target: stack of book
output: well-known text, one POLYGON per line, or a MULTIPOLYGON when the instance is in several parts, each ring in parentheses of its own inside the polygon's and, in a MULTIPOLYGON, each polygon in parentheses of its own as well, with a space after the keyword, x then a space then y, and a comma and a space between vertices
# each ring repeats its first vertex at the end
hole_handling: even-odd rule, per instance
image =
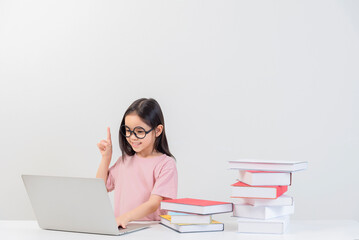
POLYGON ((238 218, 238 232, 245 233, 272 233, 280 234, 284 233, 289 223, 289 215, 294 214, 294 204, 293 197, 285 194, 292 183, 292 174, 294 172, 306 169, 308 164, 306 161, 295 162, 289 161, 257 160, 250 159, 241 159, 239 160, 229 161, 230 169, 234 169, 238 171, 238 177, 237 182, 231 185, 232 193, 231 197, 233 200, 233 216, 238 218))
POLYGON ((183 198, 177 199, 165 200, 161 202, 161 209, 169 211, 167 215, 161 215, 161 224, 162 224, 176 231, 181 233, 188 232, 196 232, 219 231, 224 231, 224 224, 220 222, 216 221, 212 219, 212 215, 221 213, 232 212, 233 210, 233 204, 228 202, 222 202, 206 200, 195 199, 189 198, 183 198))

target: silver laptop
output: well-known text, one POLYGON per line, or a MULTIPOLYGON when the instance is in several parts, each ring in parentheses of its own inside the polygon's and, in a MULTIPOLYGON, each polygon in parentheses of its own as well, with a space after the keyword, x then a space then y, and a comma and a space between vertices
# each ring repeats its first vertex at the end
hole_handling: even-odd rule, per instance
POLYGON ((147 228, 149 224, 141 224, 129 223, 125 229, 118 228, 109 197, 103 179, 90 178, 57 177, 51 176, 21 175, 39 225, 43 229, 67 231, 99 234, 116 235, 120 235, 147 228))

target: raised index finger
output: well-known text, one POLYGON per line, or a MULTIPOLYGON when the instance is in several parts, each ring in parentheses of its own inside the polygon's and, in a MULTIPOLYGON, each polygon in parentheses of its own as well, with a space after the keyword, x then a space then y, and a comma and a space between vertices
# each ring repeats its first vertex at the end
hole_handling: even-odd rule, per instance
POLYGON ((110 143, 111 142, 111 138, 110 127, 108 127, 107 130, 107 139, 110 143))

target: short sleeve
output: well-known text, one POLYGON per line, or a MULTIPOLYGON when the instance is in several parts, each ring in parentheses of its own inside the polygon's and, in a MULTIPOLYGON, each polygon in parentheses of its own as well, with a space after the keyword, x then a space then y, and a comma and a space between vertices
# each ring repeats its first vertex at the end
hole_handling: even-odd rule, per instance
POLYGON ((115 177, 113 177, 117 175, 115 173, 117 170, 117 164, 118 166, 120 159, 121 161, 121 157, 108 171, 108 174, 106 184, 107 191, 110 192, 114 190, 115 186, 115 177))
POLYGON ((157 169, 155 171, 155 178, 156 178, 153 189, 151 193, 152 194, 158 195, 162 197, 167 198, 173 199, 177 198, 178 179, 178 175, 175 161, 173 158, 169 158, 166 162, 166 163, 161 166, 157 169))

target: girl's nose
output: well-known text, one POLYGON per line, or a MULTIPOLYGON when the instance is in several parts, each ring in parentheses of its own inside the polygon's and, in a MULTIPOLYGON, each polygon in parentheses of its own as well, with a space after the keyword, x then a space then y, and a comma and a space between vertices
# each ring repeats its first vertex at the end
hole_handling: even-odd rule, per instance
POLYGON ((138 139, 133 132, 130 137, 131 140, 137 140, 138 139))

